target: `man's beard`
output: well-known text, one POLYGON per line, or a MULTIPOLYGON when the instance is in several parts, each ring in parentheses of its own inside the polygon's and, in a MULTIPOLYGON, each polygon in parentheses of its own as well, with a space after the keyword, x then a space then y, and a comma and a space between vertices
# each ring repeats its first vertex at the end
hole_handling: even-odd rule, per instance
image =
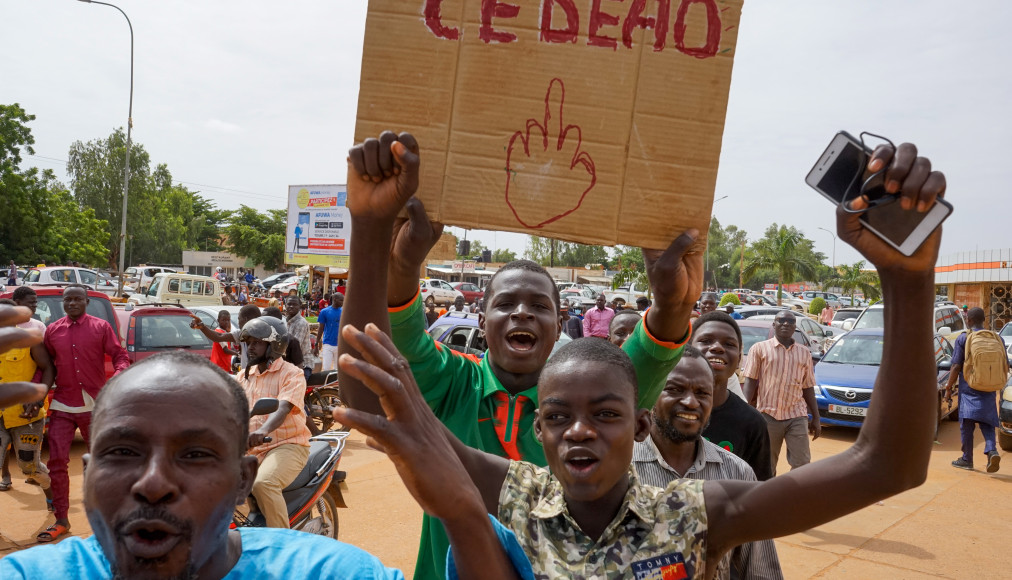
POLYGON ((667 439, 674 443, 684 443, 697 441, 701 436, 702 432, 706 429, 709 424, 709 420, 697 434, 687 434, 680 431, 669 421, 661 418, 655 413, 651 413, 654 423, 662 435, 667 439))

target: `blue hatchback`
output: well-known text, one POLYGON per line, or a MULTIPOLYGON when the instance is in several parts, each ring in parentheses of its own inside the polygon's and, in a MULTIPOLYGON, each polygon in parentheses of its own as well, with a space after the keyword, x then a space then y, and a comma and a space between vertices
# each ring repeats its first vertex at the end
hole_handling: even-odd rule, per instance
MULTIPOLYGON (((816 384, 815 394, 822 425, 860 427, 866 415, 883 353, 883 328, 870 328, 852 331, 840 338, 829 350, 814 368, 816 384)), ((944 389, 948 379, 953 347, 944 336, 936 335, 934 341, 937 375, 939 410, 939 418, 957 417, 958 395, 954 392, 951 406, 944 399, 944 389)))

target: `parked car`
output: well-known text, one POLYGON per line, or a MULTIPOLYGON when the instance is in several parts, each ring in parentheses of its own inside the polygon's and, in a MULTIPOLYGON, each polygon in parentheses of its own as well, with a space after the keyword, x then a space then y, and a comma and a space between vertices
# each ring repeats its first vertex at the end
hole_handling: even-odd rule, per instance
POLYGON ((856 297, 846 296, 840 296, 839 299, 842 308, 853 307, 862 307, 867 305, 867 302, 861 299, 856 297))
POLYGON ((568 303, 572 306, 580 307, 581 311, 585 311, 595 306, 598 293, 588 288, 570 288, 560 292, 560 299, 568 303))
POLYGON ((134 288, 136 292, 145 292, 148 288, 155 275, 159 273, 173 273, 177 271, 172 268, 156 266, 139 266, 137 267, 130 267, 125 270, 125 284, 129 284, 134 288))
POLYGON ((468 282, 457 282, 450 284, 452 288, 463 294, 466 303, 473 303, 484 296, 484 291, 475 284, 468 282))
POLYGON ((607 301, 614 301, 616 305, 622 306, 627 305, 635 305, 637 299, 641 297, 647 297, 648 291, 647 287, 633 283, 626 286, 621 286, 612 291, 606 291, 605 296, 607 301))
POLYGON ((185 308, 176 306, 136 306, 130 302, 115 309, 119 324, 119 335, 132 363, 162 352, 176 350, 186 350, 210 359, 212 346, 210 341, 199 331, 190 327, 191 318, 190 311, 185 308))
MULTIPOLYGON (((955 336, 966 329, 965 322, 959 309, 953 304, 939 303, 934 306, 934 332, 944 334, 950 340, 954 340, 955 336)), ((884 328, 884 303, 879 302, 866 308, 857 319, 844 321, 842 327, 845 330, 872 328, 884 328)))
MULTIPOLYGON (((62 296, 63 288, 55 286, 34 287, 38 300, 35 318, 47 325, 65 316, 62 296)), ((93 290, 87 290, 89 301, 85 313, 107 321, 119 335, 119 325, 111 303, 107 295, 93 290)), ((106 378, 111 378, 114 373, 111 358, 107 354, 105 360, 106 378)), ((9 289, 10 291, 0 294, 0 298, 12 298, 14 289, 9 289)))
POLYGON ((1012 322, 1010 322, 1005 324, 999 333, 1000 337, 1002 338, 1006 345, 1009 358, 1012 359, 1012 322))
MULTIPOLYGON (((866 415, 883 355, 884 330, 880 328, 855 329, 839 339, 826 354, 814 370, 816 382, 815 393, 822 424, 853 427, 860 427, 866 415)), ((938 414, 939 419, 958 417, 958 393, 954 393, 953 402, 950 406, 944 399, 945 386, 948 381, 953 347, 943 335, 936 334, 934 338, 937 370, 937 382, 939 409, 938 414)))
POLYGON ((1012 379, 1011 377, 1002 391, 999 409, 999 418, 998 441, 1001 448, 1006 451, 1012 451, 1012 379))
MULTIPOLYGON (((27 272, 28 271, 18 268, 16 271, 16 279, 17 285, 22 285, 27 272)), ((2 269, 0 272, 0 285, 5 285, 9 279, 9 269, 2 269)))
MULTIPOLYGON (((808 337, 819 349, 820 353, 825 353, 831 344, 831 337, 842 331, 819 324, 807 316, 796 316, 796 328, 805 333, 808 337)), ((771 324, 776 315, 766 314, 751 317, 750 320, 768 320, 771 324)))
MULTIPOLYGON (((439 318, 430 325, 428 332, 432 337, 452 350, 462 353, 482 358, 486 352, 487 344, 483 334, 478 330, 478 314, 474 313, 454 312, 448 312, 447 314, 439 318)), ((566 343, 572 340, 568 335, 563 332, 553 348, 553 353, 566 343)))
POLYGON ((243 306, 198 306, 194 307, 189 307, 190 311, 198 316, 205 325, 212 330, 218 329, 217 314, 223 309, 229 313, 232 328, 239 328, 238 319, 238 314, 243 306))
POLYGON ((823 298, 827 303, 834 308, 838 308, 841 307, 840 299, 838 295, 832 293, 817 291, 803 291, 797 298, 809 305, 814 298, 819 297, 823 298))
POLYGON ((275 285, 290 279, 294 276, 296 276, 296 272, 282 272, 271 275, 260 282, 265 289, 270 290, 275 285))
POLYGON ((118 289, 116 284, 106 275, 90 269, 75 267, 64 267, 51 267, 33 268, 28 271, 24 277, 23 284, 34 287, 45 286, 63 286, 71 284, 79 284, 87 286, 110 296, 115 294, 118 289))
POLYGON ((211 277, 174 272, 156 274, 146 292, 142 294, 135 294, 128 297, 128 302, 136 304, 177 304, 185 306, 196 306, 201 305, 218 306, 222 305, 221 293, 222 289, 221 282, 211 277))
POLYGON ((853 320, 859 317, 864 310, 864 308, 858 307, 843 307, 836 311, 830 326, 842 329, 846 320, 853 320))
POLYGON ((270 289, 270 293, 272 296, 275 290, 281 292, 283 296, 287 296, 293 289, 297 292, 300 285, 305 277, 303 276, 292 276, 274 284, 270 289))
POLYGON ((743 305, 750 303, 755 306, 769 306, 776 307, 777 305, 775 299, 771 299, 770 297, 762 294, 753 293, 746 296, 747 300, 743 300, 743 305))
POLYGON ((438 304, 451 305, 455 301, 457 296, 463 296, 463 294, 455 289, 447 282, 439 279, 426 278, 419 281, 422 299, 425 304, 438 304))

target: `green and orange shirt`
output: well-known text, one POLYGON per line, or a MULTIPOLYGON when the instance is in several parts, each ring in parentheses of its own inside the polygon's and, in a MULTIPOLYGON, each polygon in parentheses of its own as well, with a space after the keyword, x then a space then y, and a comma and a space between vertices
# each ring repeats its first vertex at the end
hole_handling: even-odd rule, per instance
MULTIPOLYGON (((534 434, 533 419, 537 403, 537 386, 515 394, 508 393, 492 372, 490 352, 481 359, 452 350, 437 342, 426 331, 426 320, 420 295, 416 294, 412 301, 403 306, 390 309, 391 334, 394 343, 409 363, 416 382, 434 414, 466 445, 500 456, 546 466, 544 450, 534 434)), ((652 408, 663 387, 668 374, 678 361, 688 337, 680 344, 659 341, 653 338, 642 321, 622 346, 636 367, 641 408, 652 408)), ((426 515, 423 524, 419 554, 414 578, 441 579, 449 542, 439 521, 426 515)))

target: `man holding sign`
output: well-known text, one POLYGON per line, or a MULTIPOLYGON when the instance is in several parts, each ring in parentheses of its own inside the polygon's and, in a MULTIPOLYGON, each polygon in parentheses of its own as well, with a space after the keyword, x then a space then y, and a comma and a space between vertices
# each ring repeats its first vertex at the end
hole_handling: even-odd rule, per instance
MULTIPOLYGON (((465 444, 504 457, 546 466, 545 454, 533 428, 539 376, 561 332, 560 297, 552 277, 540 266, 524 259, 502 266, 486 287, 484 310, 478 320, 490 348, 481 360, 442 347, 427 334, 417 275, 424 258, 439 237, 443 226, 429 221, 420 202, 412 198, 418 186, 419 150, 413 135, 385 132, 377 139, 370 139, 350 150, 348 204, 352 218, 351 269, 356 274, 347 292, 343 323, 363 327, 370 321, 389 333, 407 362, 434 414, 465 444), (409 220, 397 220, 398 213, 406 206, 409 220)), ((622 347, 637 369, 640 408, 652 408, 669 372, 677 362, 690 335, 689 316, 702 287, 702 254, 689 250, 699 232, 692 230, 679 236, 665 251, 643 250, 655 302, 622 347)), ((448 541, 437 519, 426 518, 415 578, 440 578, 448 541)), ((350 407, 378 413, 382 411, 376 396, 350 375, 341 372, 342 389, 350 407)), ((350 352, 342 340, 338 345, 341 352, 350 352)))

